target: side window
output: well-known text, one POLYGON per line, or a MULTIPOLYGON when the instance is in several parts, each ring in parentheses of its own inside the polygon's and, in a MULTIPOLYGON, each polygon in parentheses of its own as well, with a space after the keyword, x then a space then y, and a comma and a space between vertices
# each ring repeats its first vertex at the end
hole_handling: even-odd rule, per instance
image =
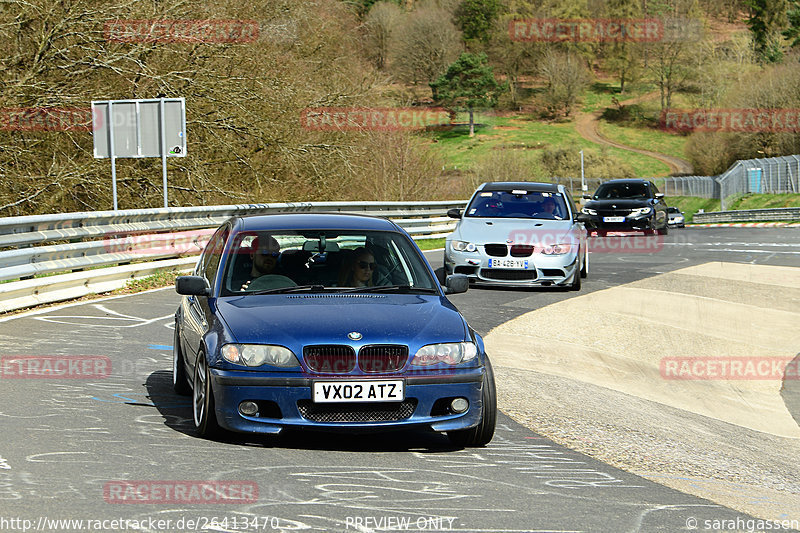
POLYGON ((660 192, 656 186, 653 182, 649 182, 650 188, 653 195, 654 196, 655 194, 660 192))
POLYGON ((565 201, 567 204, 568 213, 565 213, 565 218, 569 218, 570 216, 575 217, 576 207, 574 201, 571 195, 568 191, 565 191, 564 196, 565 201))
POLYGON ((206 250, 204 254, 202 270, 203 274, 210 286, 213 286, 216 275, 221 259, 222 254, 230 229, 226 227, 221 229, 213 235, 207 246, 206 250))

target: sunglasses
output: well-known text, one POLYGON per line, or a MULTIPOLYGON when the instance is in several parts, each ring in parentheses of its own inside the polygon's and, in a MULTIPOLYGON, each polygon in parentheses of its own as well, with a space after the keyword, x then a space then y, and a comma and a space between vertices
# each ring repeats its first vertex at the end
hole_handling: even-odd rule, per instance
POLYGON ((260 255, 268 257, 276 258, 280 256, 281 252, 277 251, 262 251, 256 252, 260 255))
POLYGON ((365 269, 369 268, 370 270, 374 270, 376 266, 375 262, 360 261, 356 262, 361 269, 365 269))

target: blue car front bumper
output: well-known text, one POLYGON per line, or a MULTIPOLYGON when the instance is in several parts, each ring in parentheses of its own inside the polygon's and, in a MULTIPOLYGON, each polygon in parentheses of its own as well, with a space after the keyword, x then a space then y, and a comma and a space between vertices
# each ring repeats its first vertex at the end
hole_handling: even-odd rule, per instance
POLYGON ((338 431, 368 431, 424 427, 439 431, 448 431, 472 428, 480 422, 482 409, 481 396, 484 367, 474 367, 465 369, 419 372, 413 375, 404 374, 371 376, 312 376, 300 372, 294 373, 269 374, 261 372, 209 369, 218 423, 224 428, 238 432, 276 434, 287 428, 313 428, 338 431), (405 393, 404 402, 313 403, 312 382, 334 380, 367 381, 377 379, 403 380, 405 393), (470 406, 465 412, 457 414, 449 411, 449 402, 455 398, 466 398, 470 406), (239 405, 245 401, 255 402, 260 410, 256 416, 246 416, 239 411, 239 405))

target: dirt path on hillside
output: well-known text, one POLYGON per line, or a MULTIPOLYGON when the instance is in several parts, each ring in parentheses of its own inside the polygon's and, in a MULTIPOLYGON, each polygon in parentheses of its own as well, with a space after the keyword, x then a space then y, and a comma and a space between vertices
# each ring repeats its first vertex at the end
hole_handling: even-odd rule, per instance
MULTIPOLYGON (((602 114, 602 110, 591 113, 579 113, 576 117, 576 131, 585 139, 596 144, 611 146, 617 148, 642 154, 656 159, 668 165, 672 175, 681 174, 693 174, 693 169, 692 164, 683 159, 665 154, 633 147, 622 144, 603 137, 599 131, 599 121, 602 114)), ((657 96, 658 92, 654 92, 619 102, 623 105, 631 105, 657 96)))

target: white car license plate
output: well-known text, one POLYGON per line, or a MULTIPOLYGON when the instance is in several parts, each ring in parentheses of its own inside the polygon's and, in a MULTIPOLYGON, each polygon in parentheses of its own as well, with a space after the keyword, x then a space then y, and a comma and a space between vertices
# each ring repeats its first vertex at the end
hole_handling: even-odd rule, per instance
POLYGON ((603 217, 603 221, 605 222, 614 223, 618 223, 626 221, 624 216, 611 216, 609 217, 603 217))
POLYGON ((493 259, 491 258, 487 261, 489 262, 488 267, 491 268, 524 269, 529 269, 529 260, 525 259, 493 259))
POLYGON ((366 380, 362 381, 320 381, 312 383, 314 403, 366 402, 391 402, 404 400, 404 382, 400 380, 366 380))

